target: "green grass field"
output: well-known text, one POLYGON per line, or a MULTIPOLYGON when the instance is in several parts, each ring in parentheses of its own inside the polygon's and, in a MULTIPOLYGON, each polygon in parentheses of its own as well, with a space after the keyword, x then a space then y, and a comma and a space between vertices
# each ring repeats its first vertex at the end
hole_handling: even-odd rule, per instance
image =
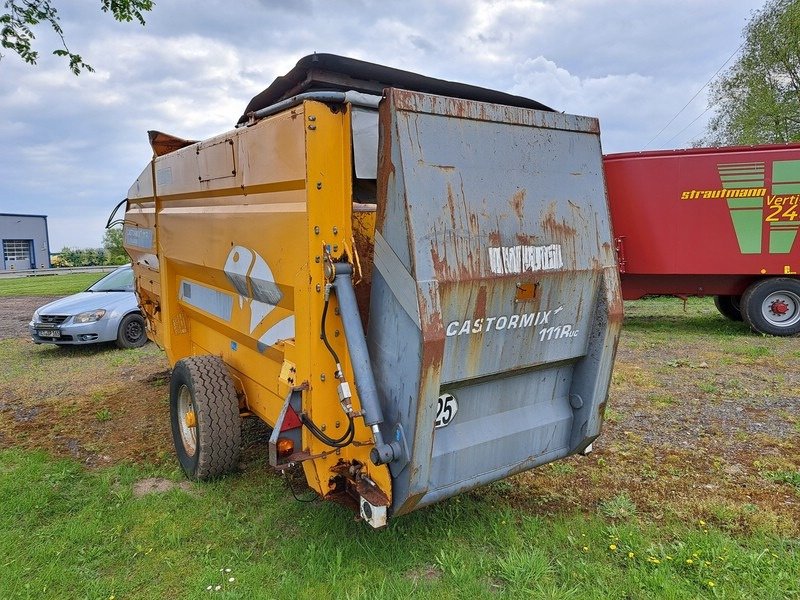
MULTIPOLYGON (((686 313, 680 300, 661 298, 626 304, 626 318, 604 433, 590 457, 573 457, 392 520, 385 531, 372 531, 347 509, 331 503, 295 501, 287 479, 268 467, 262 439, 245 448, 243 472, 204 485, 186 482, 172 455, 166 412, 166 359, 152 344, 136 350, 53 348, 17 339, 0 340, 0 599, 13 598, 311 598, 573 598, 577 599, 724 598, 765 599, 800 598, 800 470, 800 420, 794 404, 799 392, 791 373, 800 357, 797 339, 761 338, 718 316, 709 299, 690 299, 686 313), (670 454, 648 440, 649 426, 681 440, 685 428, 704 431, 694 444, 670 454), (720 411, 717 425, 669 421, 686 404, 720 411), (745 427, 755 420, 780 428, 779 433, 745 427), (747 415, 734 424, 726 411, 747 415), (161 492, 139 494, 149 484, 161 492), (768 422, 761 403, 773 408, 768 422), (751 449, 753 454, 733 455, 739 448, 751 449), (714 450, 725 442, 734 450, 714 450)), ((91 283, 82 275, 46 278, 60 286, 6 294, 6 281, 0 281, 0 295, 57 295, 78 291, 91 283)), ((310 499, 301 476, 291 475, 297 496, 310 499)))
POLYGON ((107 274, 105 273, 78 273, 65 275, 46 275, 38 276, 0 279, 0 297, 23 296, 63 296, 86 290, 90 286, 107 274))
POLYGON ((55 460, 41 452, 0 452, 0 594, 2 598, 198 598, 211 594, 229 598, 524 598, 789 598, 800 594, 798 541, 764 534, 736 535, 700 522, 647 522, 631 516, 619 520, 602 513, 540 514, 517 510, 501 501, 494 486, 462 496, 393 521, 386 531, 371 531, 341 507, 323 502, 312 505, 295 502, 281 479, 251 465, 246 473, 208 484, 135 498, 131 490, 136 482, 153 475, 181 481, 177 472, 129 463, 89 473, 73 461, 55 460))

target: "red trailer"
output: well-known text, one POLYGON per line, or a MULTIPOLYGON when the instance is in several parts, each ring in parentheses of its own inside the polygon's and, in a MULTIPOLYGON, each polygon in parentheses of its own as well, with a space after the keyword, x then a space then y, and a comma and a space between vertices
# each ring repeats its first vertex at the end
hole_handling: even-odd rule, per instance
POLYGON ((797 239, 800 226, 800 144, 779 145, 658 151, 606 155, 604 162, 612 221, 615 232, 624 299, 637 299, 647 295, 713 295, 719 311, 728 318, 744 321, 756 332, 777 335, 800 334, 800 243, 797 239))

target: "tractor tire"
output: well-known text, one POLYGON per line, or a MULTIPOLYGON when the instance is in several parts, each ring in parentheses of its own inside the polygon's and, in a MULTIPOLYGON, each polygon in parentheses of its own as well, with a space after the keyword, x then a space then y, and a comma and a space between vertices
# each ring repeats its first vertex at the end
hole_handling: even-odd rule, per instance
POLYGON ((741 307, 743 319, 755 332, 778 336, 788 336, 800 333, 800 280, 789 278, 769 278, 757 282, 751 285, 742 296, 741 307))
POLYGON ((117 338, 115 343, 118 348, 125 349, 137 348, 143 346, 148 340, 145 326, 145 322, 142 316, 137 313, 132 313, 125 316, 121 321, 118 330, 117 338))
POLYGON ((714 303, 718 311, 726 318, 733 321, 742 321, 743 317, 740 308, 741 296, 723 295, 714 296, 714 303))
POLYGON ((173 369, 170 382, 170 411, 173 439, 180 465, 188 478, 199 481, 211 479, 235 470, 238 465, 241 440, 241 420, 236 390, 224 362, 218 356, 204 355, 189 357, 178 361, 173 369))

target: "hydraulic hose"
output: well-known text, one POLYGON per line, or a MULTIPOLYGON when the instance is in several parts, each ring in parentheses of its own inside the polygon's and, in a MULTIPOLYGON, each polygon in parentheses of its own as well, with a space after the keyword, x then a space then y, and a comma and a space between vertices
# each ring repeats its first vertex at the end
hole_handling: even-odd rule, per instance
POLYGON ((353 267, 348 263, 335 263, 335 278, 330 288, 337 296, 346 339, 355 379, 355 383, 361 403, 362 414, 365 423, 372 431, 374 447, 371 453, 371 460, 376 464, 386 464, 400 458, 402 453, 399 441, 385 442, 379 425, 384 421, 365 337, 356 299, 352 279, 353 267))
POLYGON ((352 416, 348 416, 348 427, 341 437, 335 439, 328 436, 306 415, 302 413, 301 421, 315 437, 327 445, 336 448, 343 448, 351 444, 353 441, 355 433, 354 421, 352 416))
MULTIPOLYGON (((315 437, 327 445, 336 448, 343 448, 349 445, 353 442, 355 434, 355 429, 353 415, 344 410, 348 420, 348 427, 342 436, 338 438, 333 438, 324 433, 307 415, 301 414, 301 421, 315 437)), ((340 382, 344 382, 344 378, 340 362, 338 355, 327 339, 326 328, 326 323, 327 313, 329 306, 329 297, 326 293, 321 319, 320 330, 321 328, 320 337, 328 350, 331 354, 336 364, 336 377, 340 382)))

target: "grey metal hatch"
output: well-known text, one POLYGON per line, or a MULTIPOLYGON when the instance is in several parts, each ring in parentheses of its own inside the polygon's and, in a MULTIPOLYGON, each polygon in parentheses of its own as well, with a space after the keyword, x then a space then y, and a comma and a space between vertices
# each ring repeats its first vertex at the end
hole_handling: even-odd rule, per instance
POLYGON ((392 463, 394 515, 584 449, 599 433, 621 321, 622 308, 604 187, 598 125, 596 119, 391 89, 381 105, 377 227, 367 340, 384 416, 384 438, 404 437, 410 460, 392 463), (444 425, 438 411, 453 398, 458 410, 444 425))

